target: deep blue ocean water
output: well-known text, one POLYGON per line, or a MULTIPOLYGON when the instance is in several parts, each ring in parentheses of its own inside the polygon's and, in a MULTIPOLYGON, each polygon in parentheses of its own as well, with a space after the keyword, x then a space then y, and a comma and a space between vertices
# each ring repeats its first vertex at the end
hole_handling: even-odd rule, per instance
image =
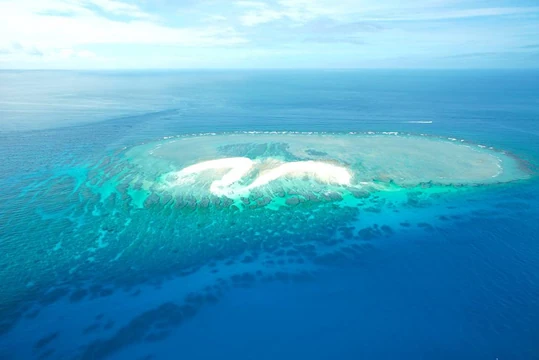
MULTIPOLYGON (((539 183, 534 175, 539 163, 539 71, 434 71, 330 71, 80 72, 0 71, 0 359, 215 359, 539 359, 539 183), (113 214, 75 217, 71 211, 86 200, 76 180, 50 185, 49 179, 89 179, 93 165, 121 149, 168 136, 222 131, 348 131, 400 132, 458 138, 504 150, 521 159, 532 174, 531 180, 477 189, 431 202, 425 207, 402 208, 400 213, 383 210, 358 220, 397 224, 389 238, 371 240, 372 245, 354 259, 334 257, 308 269, 309 276, 297 278, 282 275, 262 281, 248 281, 219 288, 216 299, 194 301, 195 306, 182 308, 180 299, 204 286, 213 286, 215 278, 201 270, 179 277, 181 268, 159 266, 159 257, 146 260, 135 251, 129 255, 140 263, 102 261, 97 255, 93 265, 81 258, 80 269, 62 267, 73 254, 57 238, 85 245, 85 234, 78 234, 75 227, 106 223, 113 214), (412 218, 427 225, 402 232, 397 223, 412 218), (82 282, 104 285, 75 296, 82 282)), ((160 241, 161 218, 149 211, 124 226, 144 235, 145 244, 160 241)), ((232 275, 233 270, 217 267, 222 272, 232 275)), ((248 265, 256 272, 257 262, 248 265)))

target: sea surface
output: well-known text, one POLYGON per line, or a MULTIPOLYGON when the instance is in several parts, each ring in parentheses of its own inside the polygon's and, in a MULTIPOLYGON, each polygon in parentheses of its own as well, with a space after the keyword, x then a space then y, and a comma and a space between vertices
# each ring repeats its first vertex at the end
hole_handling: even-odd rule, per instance
MULTIPOLYGON (((539 70, 414 70, 214 71, 0 71, 0 359, 358 359, 539 359, 539 70), (141 145, 174 138, 268 132, 311 134, 376 134, 436 137, 501 151, 516 159, 529 178, 508 183, 457 187, 426 184, 418 188, 360 194, 353 204, 338 196, 314 203, 307 201, 274 209, 252 197, 242 210, 216 200, 182 199, 147 192, 127 156, 141 145)), ((302 200, 303 194, 286 194, 302 200)))

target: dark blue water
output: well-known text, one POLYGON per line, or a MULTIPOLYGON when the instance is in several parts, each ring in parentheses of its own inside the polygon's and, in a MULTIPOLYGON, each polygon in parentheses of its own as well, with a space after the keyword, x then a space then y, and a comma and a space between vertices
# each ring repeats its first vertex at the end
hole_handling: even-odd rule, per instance
MULTIPOLYGON (((75 258, 77 246, 86 248, 93 228, 97 229, 115 216, 114 210, 91 217, 91 202, 73 179, 90 179, 106 155, 112 157, 122 148, 173 135, 212 132, 266 130, 321 131, 394 131, 455 137, 514 153, 533 174, 539 161, 539 71, 392 71, 126 72, 3 72, 0 80, 0 358, 109 359, 299 359, 539 359, 539 184, 535 178, 510 184, 475 189, 459 196, 430 198, 428 206, 383 207, 379 213, 359 215, 359 222, 373 218, 378 224, 397 224, 390 238, 374 240, 357 256, 314 261, 315 267, 301 267, 309 276, 280 275, 267 279, 219 283, 211 271, 195 270, 187 275, 174 258, 151 247, 164 239, 166 226, 184 215, 152 211, 133 213, 118 239, 125 242, 141 233, 145 242, 114 263, 95 254, 94 262, 75 258), (186 293, 199 293, 205 286, 215 286, 216 299, 196 300, 190 308, 181 307, 186 293), (399 221, 411 221, 427 224, 408 230, 397 226, 399 221)), ((260 270, 256 263, 217 267, 219 274, 260 270)), ((211 267, 211 258, 203 257, 198 265, 211 267)), ((255 251, 247 246, 233 251, 255 251)), ((348 222, 344 215, 333 222, 348 222)), ((203 227, 197 235, 204 242, 203 227)), ((121 207, 117 201, 109 210, 121 207)))

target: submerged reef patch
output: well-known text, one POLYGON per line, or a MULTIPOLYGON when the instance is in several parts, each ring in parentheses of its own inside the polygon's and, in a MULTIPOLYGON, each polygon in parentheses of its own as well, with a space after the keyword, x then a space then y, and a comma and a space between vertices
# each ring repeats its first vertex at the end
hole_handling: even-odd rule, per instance
POLYGON ((260 134, 233 134, 175 138, 130 148, 126 153, 127 159, 147 176, 136 180, 146 192, 169 193, 175 196, 189 196, 199 199, 209 196, 227 197, 236 200, 257 193, 273 199, 283 194, 300 195, 304 198, 314 197, 323 198, 335 193, 357 193, 361 191, 383 190, 396 186, 400 187, 433 186, 468 186, 507 182, 526 178, 530 175, 522 170, 518 161, 504 153, 481 146, 423 136, 412 136, 349 134, 260 134))
MULTIPOLYGON (((28 176, 23 179, 3 207, 5 213, 18 214, 26 208, 25 216, 0 217, 4 225, 0 250, 6 255, 0 259, 0 275, 3 279, 0 333, 8 332, 17 321, 39 315, 39 310, 63 299, 72 306, 89 301, 103 301, 124 292, 134 298, 142 296, 138 286, 145 284, 159 288, 164 279, 192 277, 203 271, 207 280, 230 276, 232 287, 252 287, 254 274, 264 274, 261 279, 293 280, 298 275, 309 279, 311 270, 320 266, 332 266, 345 260, 357 264, 365 250, 401 231, 437 232, 437 227, 460 218, 462 214, 446 205, 443 214, 428 215, 432 204, 444 204, 451 195, 481 186, 512 182, 530 177, 516 158, 495 150, 466 143, 422 136, 375 134, 351 134, 240 133, 232 134, 175 137, 138 145, 85 163, 28 176), (240 268, 246 271, 235 275, 240 268)), ((137 339, 126 338, 123 332, 105 342, 97 342, 86 352, 90 356, 107 354, 128 341, 157 341, 167 335, 154 329, 142 318, 127 326, 139 329, 137 339)), ((176 313, 174 323, 181 323, 191 309, 174 303, 155 310, 156 314, 176 313)), ((90 335, 107 327, 86 325, 80 330, 90 335)), ((521 207, 512 204, 500 203, 505 207, 521 207)), ((203 302, 216 301, 212 295, 203 302)))

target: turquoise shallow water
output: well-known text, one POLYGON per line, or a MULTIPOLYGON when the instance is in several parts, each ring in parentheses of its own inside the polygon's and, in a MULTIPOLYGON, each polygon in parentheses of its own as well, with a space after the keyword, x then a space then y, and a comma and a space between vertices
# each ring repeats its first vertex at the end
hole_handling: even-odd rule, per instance
MULTIPOLYGON (((2 358, 123 359, 216 358, 330 358, 504 358, 537 359, 539 308, 537 222, 539 207, 535 172, 538 156, 538 74, 534 72, 397 71, 399 72, 178 72, 174 73, 0 72, 1 115, 0 232, 1 320, 0 354, 2 358), (240 199, 217 198, 191 190, 180 195, 154 187, 165 169, 172 170, 163 149, 159 159, 140 158, 137 149, 151 149, 176 139, 206 133, 282 130, 304 132, 402 133, 455 139, 507 152, 527 179, 501 184, 433 184, 424 178, 432 166, 418 168, 419 183, 404 186, 362 162, 358 165, 373 170, 370 187, 351 191, 325 184, 331 191, 304 188, 313 181, 302 177, 272 185, 271 193, 257 190, 240 199)), ((287 161, 306 160, 277 145, 270 148, 224 146, 220 157, 271 155, 287 161)), ((206 151, 199 145, 172 151, 176 159, 197 159, 206 151)), ((328 160, 354 168, 344 157, 350 150, 328 160)), ((305 155, 327 161, 319 146, 305 155)))

